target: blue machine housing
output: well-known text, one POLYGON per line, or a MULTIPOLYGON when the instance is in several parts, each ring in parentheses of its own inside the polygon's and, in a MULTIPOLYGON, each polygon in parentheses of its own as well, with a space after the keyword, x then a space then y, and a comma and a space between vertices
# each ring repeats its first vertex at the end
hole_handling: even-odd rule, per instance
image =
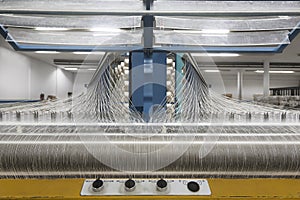
POLYGON ((167 88, 166 90, 167 69, 167 65, 166 61, 167 57, 167 52, 161 51, 146 53, 143 51, 135 51, 130 53, 130 70, 129 74, 130 78, 130 87, 129 91, 130 97, 130 109, 133 111, 137 111, 143 118, 147 122, 149 121, 152 113, 159 109, 166 109, 166 96, 167 88))

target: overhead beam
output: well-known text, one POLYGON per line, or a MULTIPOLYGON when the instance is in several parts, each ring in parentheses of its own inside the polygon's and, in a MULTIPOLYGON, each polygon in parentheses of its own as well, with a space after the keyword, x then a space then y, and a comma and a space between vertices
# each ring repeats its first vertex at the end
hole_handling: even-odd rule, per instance
POLYGON ((4 10, 0 10, 0 14, 18 14, 41 15, 97 15, 121 16, 141 16, 145 15, 166 16, 189 16, 212 17, 241 17, 245 16, 245 17, 249 16, 253 17, 254 16, 300 16, 300 10, 296 11, 295 10, 287 11, 286 10, 282 11, 269 11, 265 10, 261 11, 217 11, 213 10, 207 11, 206 10, 202 11, 157 11, 153 10, 131 11, 81 11, 77 10, 71 11, 67 11, 45 10, 20 10, 22 9, 14 10, 6 10, 2 9, 4 10))

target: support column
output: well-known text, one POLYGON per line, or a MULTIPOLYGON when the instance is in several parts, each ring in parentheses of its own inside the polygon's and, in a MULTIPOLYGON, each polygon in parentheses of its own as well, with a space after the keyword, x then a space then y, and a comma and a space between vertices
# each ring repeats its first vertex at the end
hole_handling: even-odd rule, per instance
POLYGON ((239 70, 237 74, 237 87, 238 99, 241 100, 242 100, 243 86, 243 70, 239 70))
POLYGON ((266 60, 264 62, 264 67, 263 82, 263 93, 264 97, 265 97, 269 96, 270 82, 270 76, 269 72, 270 66, 270 62, 266 60))

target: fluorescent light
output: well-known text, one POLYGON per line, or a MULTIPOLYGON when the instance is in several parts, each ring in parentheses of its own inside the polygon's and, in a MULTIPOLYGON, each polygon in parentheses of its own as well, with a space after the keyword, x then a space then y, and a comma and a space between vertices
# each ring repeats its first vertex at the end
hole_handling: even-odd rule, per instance
POLYGON ((291 19, 291 17, 289 16, 277 16, 281 19, 291 19))
POLYGON ((73 52, 73 54, 82 55, 96 54, 99 55, 104 55, 104 52, 103 52, 89 51, 87 52, 73 52))
POLYGON ((264 73, 264 71, 262 70, 257 70, 253 72, 260 73, 264 73))
POLYGON ((239 54, 235 53, 200 53, 196 54, 192 54, 195 56, 214 57, 236 57, 240 56, 239 54))
POLYGON ((60 32, 38 32, 37 34, 43 35, 47 35, 48 37, 48 35, 59 36, 65 36, 65 34, 60 32))
MULTIPOLYGON (((288 74, 295 73, 295 71, 269 71, 269 73, 280 74, 288 74)), ((257 70, 254 72, 259 73, 264 73, 264 71, 262 70, 257 70)))
POLYGON ((121 30, 117 28, 102 27, 97 27, 88 29, 89 31, 96 32, 105 32, 114 33, 118 33, 122 31, 123 30, 121 30))
POLYGON ((201 34, 201 36, 206 37, 226 37, 229 35, 225 34, 201 34))
POLYGON ((204 29, 203 28, 202 33, 211 34, 209 33, 214 34, 226 34, 230 32, 230 30, 226 29, 204 29))
POLYGON ((14 16, 14 14, 0 14, 0 16, 14 16))
POLYGON ((96 71, 96 69, 94 68, 90 68, 87 70, 92 71, 96 71))
POLYGON ((216 69, 212 69, 210 70, 204 70, 205 72, 214 73, 220 72, 221 71, 216 69))
POLYGON ((202 30, 197 30, 199 31, 195 30, 174 30, 174 32, 183 33, 193 33, 197 34, 195 33, 210 34, 224 34, 224 35, 229 33, 231 31, 227 29, 204 29, 202 30))
POLYGON ((239 54, 235 53, 208 53, 208 56, 213 57, 236 57, 241 56, 239 54))
POLYGON ((79 69, 74 67, 70 67, 68 68, 64 68, 65 70, 70 71, 77 71, 79 69))
POLYGON ((53 51, 35 51, 35 53, 42 54, 57 54, 61 52, 53 51))
POLYGON ((96 33, 92 35, 96 37, 102 36, 101 37, 117 36, 118 35, 117 31, 116 33, 109 33, 105 32, 107 33, 96 33))
POLYGON ((68 28, 54 27, 36 27, 35 30, 42 31, 63 31, 70 30, 68 28))
POLYGON ((90 54, 92 52, 73 52, 73 54, 82 55, 90 54))

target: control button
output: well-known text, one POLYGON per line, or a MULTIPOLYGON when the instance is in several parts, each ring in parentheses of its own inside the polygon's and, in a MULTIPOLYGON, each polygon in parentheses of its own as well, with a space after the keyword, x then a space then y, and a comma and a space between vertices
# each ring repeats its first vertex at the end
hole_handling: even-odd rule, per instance
POLYGON ((134 190, 135 188, 135 181, 131 179, 130 179, 126 181, 125 184, 125 190, 130 192, 134 190))
POLYGON ((200 187, 198 183, 193 181, 189 182, 187 185, 188 189, 192 192, 198 192, 200 189, 200 187))
POLYGON ((104 182, 102 180, 98 179, 94 181, 92 185, 92 189, 94 192, 98 192, 102 190, 104 186, 104 182))
POLYGON ((167 181, 163 180, 165 179, 161 179, 157 181, 156 186, 158 191, 166 191, 168 185, 167 181))

